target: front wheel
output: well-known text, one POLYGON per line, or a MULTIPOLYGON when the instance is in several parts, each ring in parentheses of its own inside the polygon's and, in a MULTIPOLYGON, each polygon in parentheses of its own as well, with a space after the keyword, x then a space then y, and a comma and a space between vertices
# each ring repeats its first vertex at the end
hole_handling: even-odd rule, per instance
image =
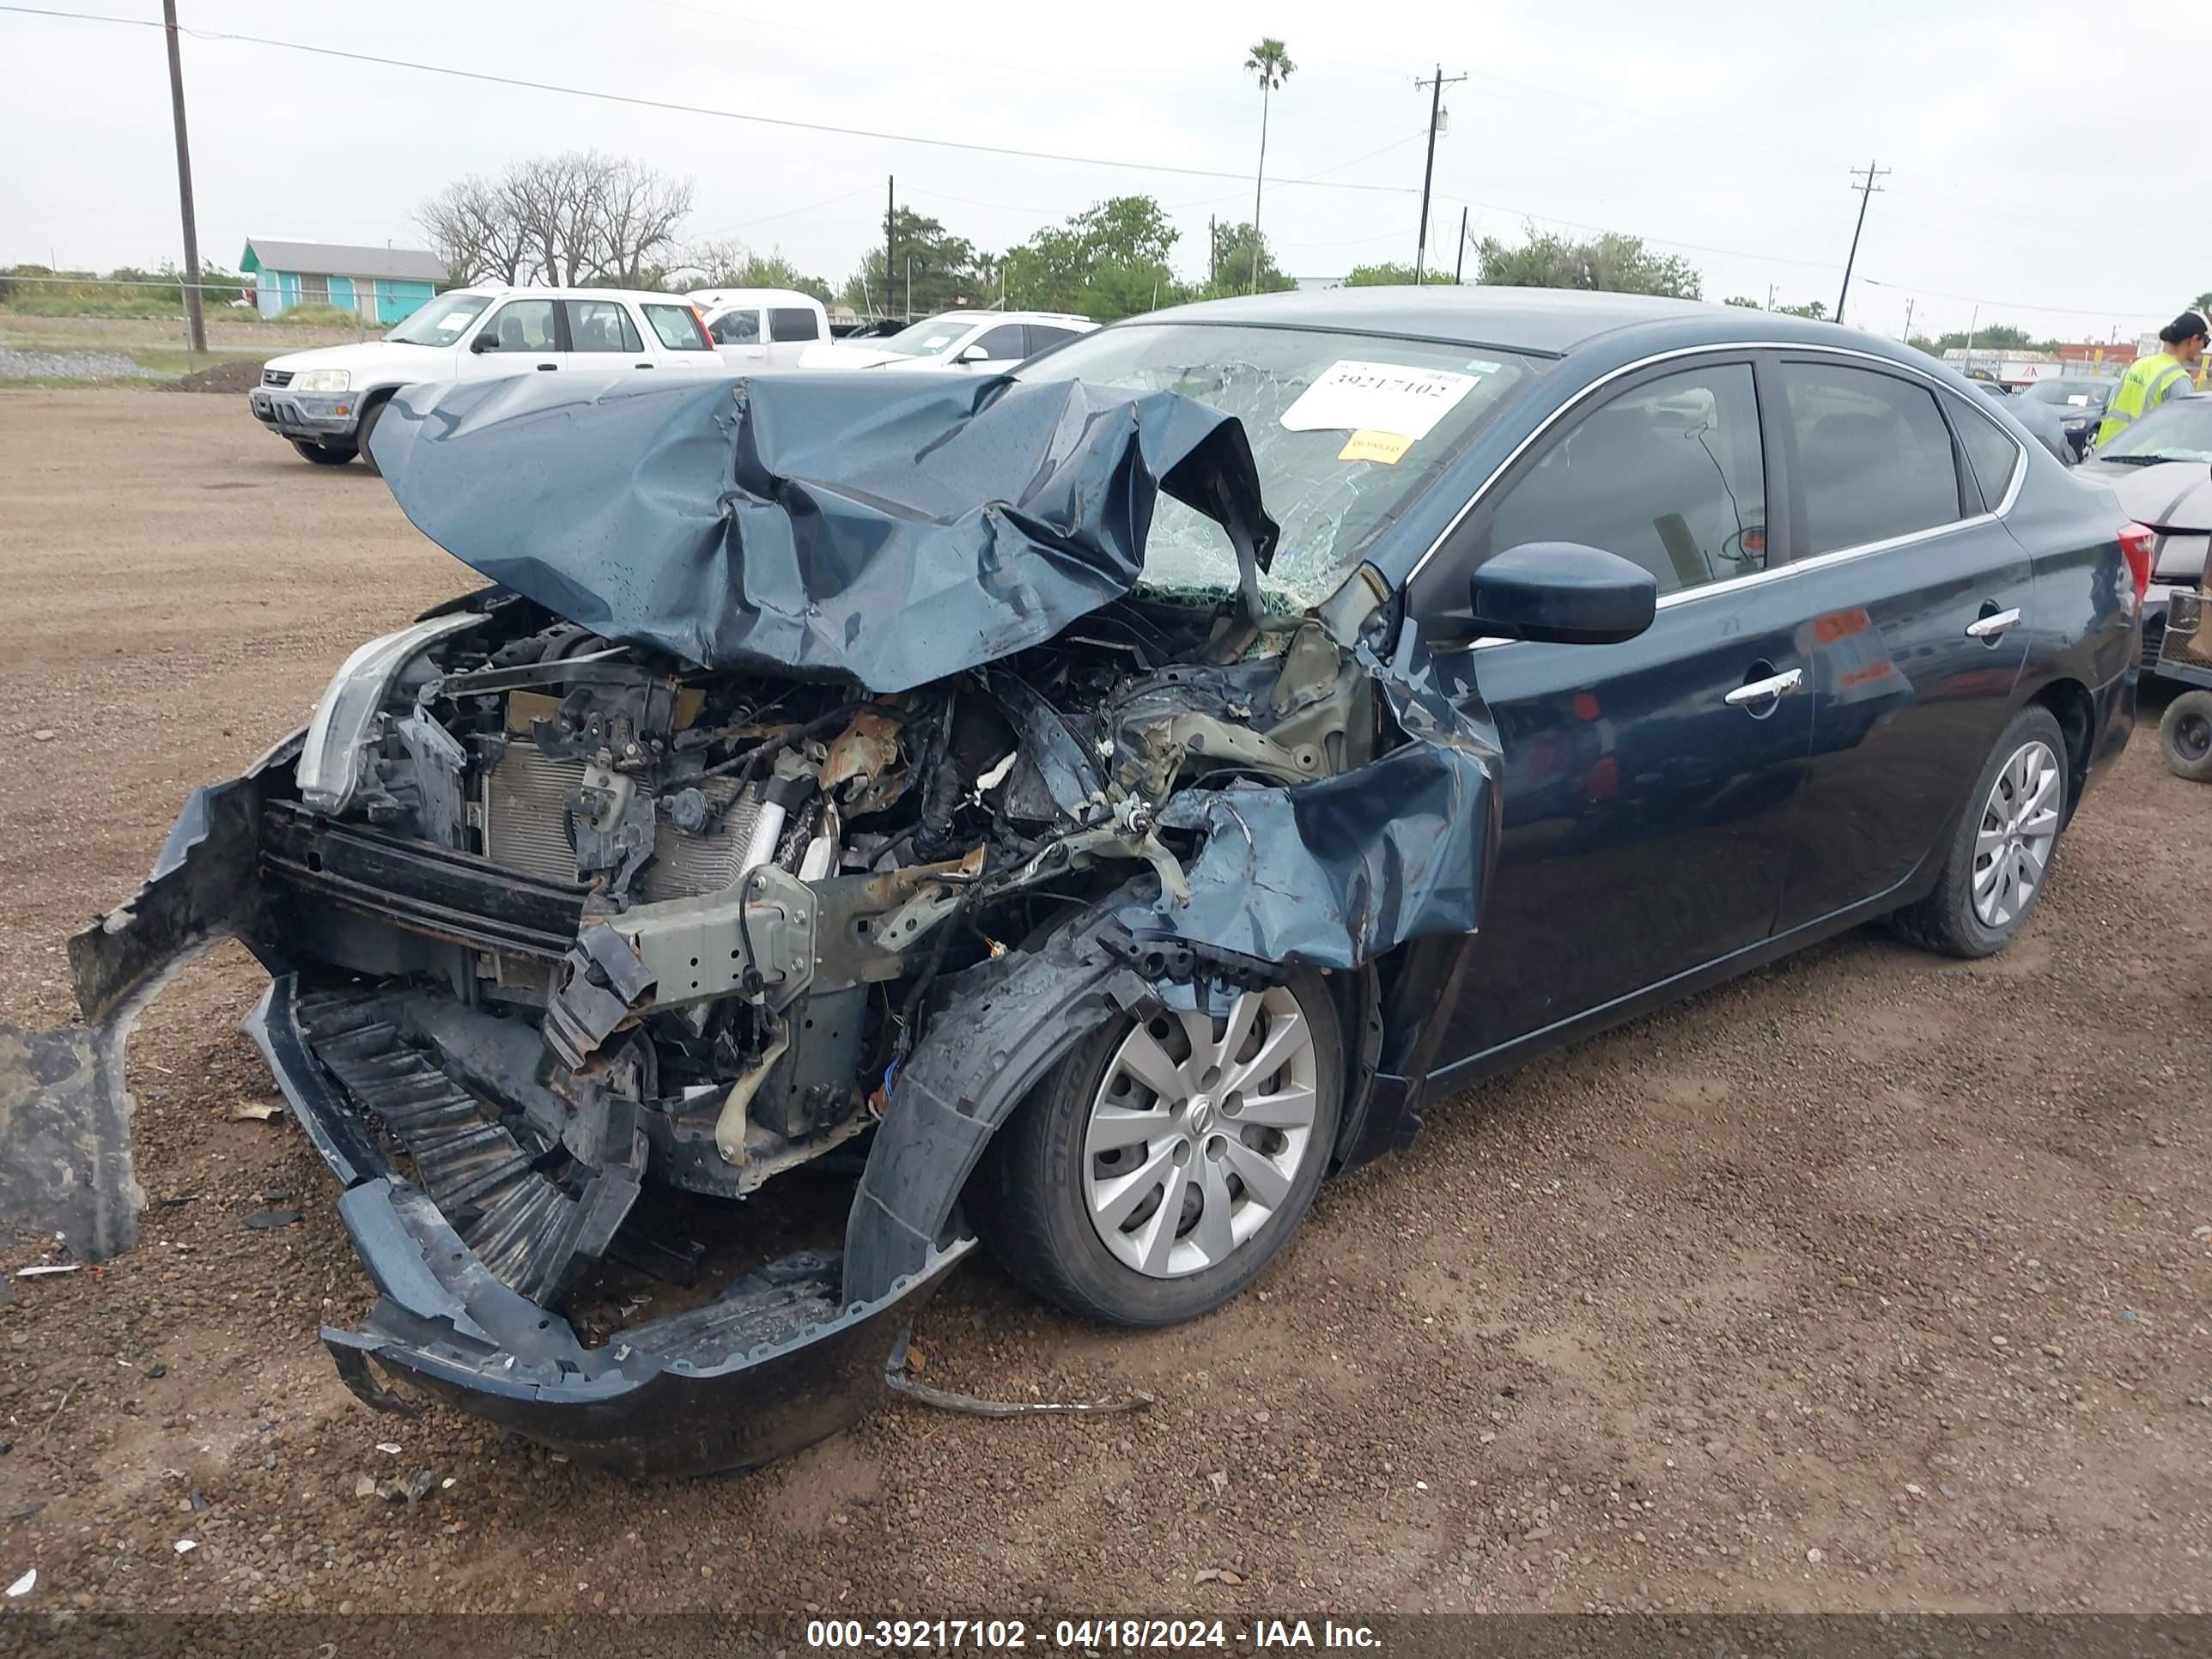
POLYGON ((1240 1293, 1287 1244, 1311 1203, 1333 1152, 1344 1086, 1343 1045, 1334 997, 1321 974, 1301 969, 1285 985, 1231 994, 1225 1012, 1184 1013, 1159 1006, 1101 1028, 1053 1069, 988 1147, 971 1194, 981 1237, 1012 1278, 1069 1311, 1111 1323, 1144 1327, 1175 1324, 1212 1310, 1240 1293))
POLYGON ((2166 708, 2159 726, 2159 742, 2162 756, 2173 775, 2191 781, 2212 781, 2212 690, 2193 690, 2175 696, 2166 708))
POLYGON ((1927 896, 1890 918, 1894 932, 1924 948, 1961 958, 1984 957, 2002 950, 2019 932, 2041 895, 2069 804, 2064 735, 2054 714, 2039 704, 2017 712, 1992 751, 1944 854, 1944 867, 1936 887, 1927 896))
POLYGON ((356 452, 350 447, 330 448, 309 441, 292 440, 292 444, 297 453, 305 459, 319 465, 342 465, 354 460, 356 452))

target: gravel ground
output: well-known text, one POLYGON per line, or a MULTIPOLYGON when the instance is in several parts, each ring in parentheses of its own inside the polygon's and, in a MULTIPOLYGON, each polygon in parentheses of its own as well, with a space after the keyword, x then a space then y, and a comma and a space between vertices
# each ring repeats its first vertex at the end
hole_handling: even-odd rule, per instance
POLYGON ((171 378, 161 371, 145 368, 122 353, 95 351, 48 352, 0 346, 0 381, 14 380, 163 380, 171 378))
MULTIPOLYGON (((752 1476, 627 1486, 443 1411, 407 1421, 369 1414, 337 1382, 314 1332, 368 1301, 318 1162, 286 1121, 234 1118, 270 1086, 234 1024, 259 981, 235 951, 206 957, 149 1015, 132 1048, 146 1242, 101 1272, 0 1283, 0 1583, 39 1570, 27 1607, 829 1611, 856 1617, 1106 1611, 2197 1609, 2208 1582, 2212 1339, 2206 1316, 2212 873, 2203 790, 2168 776, 2145 732, 2073 825, 2037 921, 2002 958, 1959 965, 1862 932, 1532 1066, 1438 1109, 1413 1152, 1326 1189, 1295 1249, 1238 1304, 1189 1328, 1133 1336, 1092 1329, 1038 1307, 986 1264, 968 1267, 919 1322, 928 1381, 1018 1399, 1150 1390, 1158 1404, 1139 1416, 992 1423, 901 1407, 784 1466, 752 1476), (249 1231, 246 1214, 296 1206, 297 1225, 249 1231), (374 1495, 420 1469, 430 1481, 419 1502, 374 1495)), ((61 939, 138 879, 189 786, 232 774, 304 712, 343 651, 467 582, 358 468, 309 468, 217 400, 112 392, 0 392, 0 573, 12 617, 0 694, 0 1016, 33 1025, 67 1017, 61 939)), ((817 1200, 798 1176, 776 1204, 817 1200)))

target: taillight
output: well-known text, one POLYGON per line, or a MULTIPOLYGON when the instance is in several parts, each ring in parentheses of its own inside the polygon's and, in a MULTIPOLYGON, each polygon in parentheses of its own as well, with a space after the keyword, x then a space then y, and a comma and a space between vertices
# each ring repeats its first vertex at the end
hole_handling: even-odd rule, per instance
POLYGON ((2118 533, 2118 540, 2133 578, 2136 598, 2139 605, 2144 596, 2151 576, 2156 536, 2153 530, 2141 523, 2130 522, 2121 527, 2118 533))

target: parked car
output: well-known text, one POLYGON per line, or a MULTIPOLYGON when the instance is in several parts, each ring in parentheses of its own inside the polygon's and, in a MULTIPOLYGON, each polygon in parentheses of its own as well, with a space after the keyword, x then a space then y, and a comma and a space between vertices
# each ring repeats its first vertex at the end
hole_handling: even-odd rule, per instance
POLYGON ((1995 382, 1977 380, 1973 384, 1984 393, 1996 400, 2031 435, 2063 465, 2072 465, 2077 457, 2054 407, 2022 393, 2014 393, 1995 382))
POLYGON ((495 379, 563 370, 622 375, 642 371, 722 372, 696 309, 682 295, 599 289, 467 288, 441 294, 377 340, 290 353, 269 360, 248 401, 254 417, 313 463, 336 466, 368 454, 368 441, 392 395, 407 386, 446 380, 495 379))
POLYGON ((2057 415, 2074 459, 2078 460, 2095 436, 2117 380, 2090 376, 2062 376, 2031 382, 2016 394, 2021 404, 2046 405, 2057 415))
POLYGON ((125 1030, 171 963, 217 934, 239 936, 274 977, 249 1029, 343 1193, 337 1207, 381 1294, 360 1326, 324 1333, 343 1377, 372 1406, 419 1387, 545 1443, 632 1471, 757 1464, 836 1430, 880 1395, 896 1333, 979 1237, 1020 1283, 1086 1318, 1158 1327, 1218 1308, 1285 1249, 1325 1176, 1403 1146, 1469 1082, 1867 921, 1958 957, 2002 951, 2031 920, 2069 816, 2129 736, 2150 537, 1948 372, 1887 340, 1828 325, 1639 295, 1473 287, 1285 294, 1182 307, 1073 340, 983 397, 960 377, 764 376, 734 410, 724 386, 447 385, 400 392, 375 436, 392 493, 424 533, 495 582, 353 653, 300 730, 241 777, 194 793, 143 889, 70 944, 83 1024, 40 1042, 45 1074, 116 1110, 125 1030), (727 1210, 679 1197, 737 1198, 837 1152, 863 1163, 849 1202, 771 1267, 684 1291, 727 1210))
POLYGON ((769 289, 700 290, 687 296, 701 311, 708 332, 725 365, 741 370, 795 367, 807 349, 831 339, 827 309, 814 296, 795 290, 769 289))
POLYGON ((2160 672, 2161 636, 2173 592, 2197 591, 2212 544, 2212 397, 2195 396, 2172 399, 2125 427, 2107 447, 2093 451, 2077 471, 2110 484, 2130 517, 2148 527, 2155 538, 2151 580, 2145 597, 2142 630, 2145 671, 2160 672))
POLYGON ((1002 373, 1030 356, 1099 326, 1089 319, 1072 314, 1035 312, 953 311, 916 322, 895 333, 874 338, 839 341, 804 354, 800 366, 811 368, 879 368, 923 372, 950 368, 985 374, 1002 373))

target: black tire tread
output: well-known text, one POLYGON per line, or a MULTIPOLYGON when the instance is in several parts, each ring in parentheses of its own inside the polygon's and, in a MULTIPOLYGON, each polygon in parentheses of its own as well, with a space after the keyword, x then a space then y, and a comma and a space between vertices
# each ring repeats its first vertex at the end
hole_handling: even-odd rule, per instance
MULTIPOLYGON (((1936 886, 1926 896, 1891 914, 1886 920, 1890 930, 1904 940, 1932 953, 1968 961, 2002 951, 2027 918, 2017 920, 2011 933, 1992 940, 1972 914, 1972 842, 1997 769, 2032 735, 2042 736, 2064 761, 2069 781, 2073 762, 2063 730, 2052 711, 2039 704, 2029 704, 2015 713, 1994 746, 1943 851, 1944 866, 1936 886)), ((2061 806, 2061 838, 2070 806, 2070 799, 2061 806)))
MULTIPOLYGON (((1054 1109, 1061 1092, 1088 1095, 1091 1082, 1126 1028, 1112 1024, 1086 1037, 1042 1079, 986 1146, 964 1194, 969 1213, 986 1246, 1010 1278, 1032 1293, 1072 1314, 1099 1323, 1126 1328, 1155 1328, 1201 1316, 1235 1297, 1290 1244, 1304 1218, 1304 1212, 1290 1218, 1275 1241, 1200 1305, 1185 1311, 1140 1314, 1103 1301, 1071 1268, 1053 1231, 1048 1205, 1055 1174, 1053 1133, 1061 1115, 1054 1109)), ((1337 1047, 1335 1097, 1316 1131, 1324 1140, 1312 1153, 1326 1170, 1330 1141, 1339 1126, 1344 1083, 1343 1036, 1337 1026, 1335 1004, 1319 974, 1309 975, 1310 994, 1300 995, 1313 1018, 1326 1019, 1337 1047)))
POLYGON ((2192 712, 2207 720, 2212 720, 2212 690, 2194 689, 2173 697, 2161 717, 2157 735, 2161 756, 2172 774, 2189 781, 2212 782, 2212 750, 2193 760, 2179 753, 2175 735, 2180 723, 2192 712))

